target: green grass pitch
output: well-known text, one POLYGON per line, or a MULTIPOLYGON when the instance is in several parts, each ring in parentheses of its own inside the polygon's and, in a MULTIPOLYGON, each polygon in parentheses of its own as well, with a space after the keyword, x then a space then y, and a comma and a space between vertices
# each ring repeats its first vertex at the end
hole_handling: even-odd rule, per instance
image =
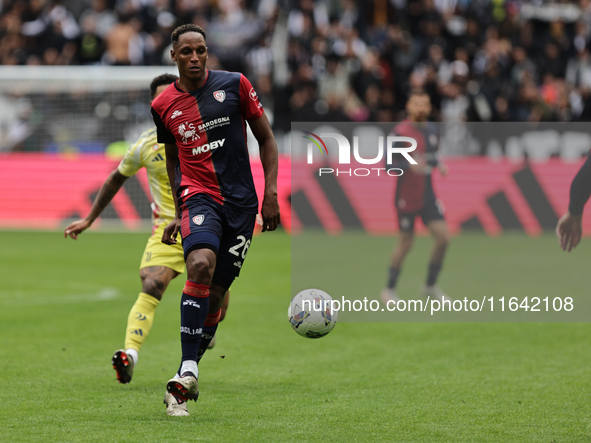
MULTIPOLYGON (((340 322, 331 334, 319 340, 306 340, 292 331, 285 317, 291 289, 290 244, 300 241, 280 232, 255 237, 241 276, 235 283, 228 316, 220 326, 217 347, 207 353, 200 367, 200 400, 189 404, 190 417, 167 417, 162 401, 165 383, 179 366, 179 300, 184 278, 174 280, 157 311, 154 327, 142 350, 131 385, 118 385, 109 361, 113 351, 121 347, 128 312, 140 288, 137 267, 147 234, 85 233, 77 241, 65 240, 60 232, 3 231, 0 240, 0 441, 79 442, 265 441, 578 442, 591 442, 591 326, 587 323, 437 323, 340 322)), ((484 292, 520 295, 531 290, 551 296, 589 290, 590 285, 591 241, 586 240, 570 255, 561 253, 553 237, 528 238, 520 236, 493 238, 477 235, 454 237, 441 279, 441 286, 456 297, 484 292)), ((355 258, 356 243, 375 241, 375 255, 361 258, 374 270, 369 274, 342 273, 343 284, 360 285, 376 296, 384 282, 392 238, 364 238, 349 236, 321 238, 355 258)), ((400 291, 413 298, 424 276, 431 240, 419 237, 400 278, 400 291)), ((296 253, 293 265, 306 273, 305 262, 296 253)), ((334 266, 309 272, 334 272, 334 266)))

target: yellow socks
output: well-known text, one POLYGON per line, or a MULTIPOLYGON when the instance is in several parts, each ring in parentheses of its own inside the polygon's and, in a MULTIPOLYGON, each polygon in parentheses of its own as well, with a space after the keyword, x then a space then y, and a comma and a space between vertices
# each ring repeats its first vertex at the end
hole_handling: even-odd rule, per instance
POLYGON ((152 326, 156 307, 159 305, 159 300, 152 296, 145 293, 141 292, 138 297, 129 314, 125 339, 125 349, 132 349, 139 351, 152 326))

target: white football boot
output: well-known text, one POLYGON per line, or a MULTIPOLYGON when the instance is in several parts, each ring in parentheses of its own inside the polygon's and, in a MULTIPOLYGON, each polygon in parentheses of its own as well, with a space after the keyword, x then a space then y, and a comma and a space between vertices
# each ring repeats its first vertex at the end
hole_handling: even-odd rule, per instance
POLYGON ((164 398, 164 403, 167 408, 167 414, 170 416, 188 416, 190 415, 187 408, 187 402, 178 396, 172 394, 166 391, 164 398))
POLYGON ((395 289, 384 288, 381 292, 380 297, 383 304, 387 306, 394 304, 392 303, 397 304, 400 299, 397 295, 396 289, 394 288, 395 289))
POLYGON ((422 288, 422 294, 426 297, 430 297, 441 302, 447 301, 451 303, 453 299, 443 292, 440 287, 436 285, 428 286, 425 284, 422 288))
POLYGON ((190 372, 185 372, 182 376, 178 377, 178 375, 171 379, 167 383, 167 392, 177 396, 184 400, 192 400, 196 401, 199 395, 198 382, 196 377, 190 372))

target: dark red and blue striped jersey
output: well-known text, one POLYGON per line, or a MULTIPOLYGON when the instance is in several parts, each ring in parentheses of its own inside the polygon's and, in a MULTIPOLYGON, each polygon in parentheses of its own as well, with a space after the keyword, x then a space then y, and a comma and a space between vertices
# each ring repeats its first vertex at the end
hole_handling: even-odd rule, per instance
POLYGON ((208 70, 206 80, 203 86, 191 92, 182 91, 176 82, 167 87, 152 103, 152 114, 157 127, 158 143, 177 144, 179 156, 176 172, 175 184, 179 200, 184 201, 193 195, 204 193, 209 195, 217 202, 242 212, 258 213, 258 202, 254 185, 247 146, 246 121, 260 118, 264 112, 256 93, 248 79, 240 73, 208 70))
MULTIPOLYGON (((400 156, 396 156, 397 163, 389 166, 401 168, 405 172, 398 179, 395 201, 396 206, 400 211, 410 213, 422 210, 426 193, 433 193, 431 174, 418 174, 410 170, 408 161, 400 156)), ((438 164, 437 153, 439 141, 439 134, 438 127, 435 123, 427 122, 424 124, 417 124, 405 119, 397 125, 391 132, 391 134, 413 138, 417 142, 416 153, 424 158, 430 167, 436 167, 438 164)))

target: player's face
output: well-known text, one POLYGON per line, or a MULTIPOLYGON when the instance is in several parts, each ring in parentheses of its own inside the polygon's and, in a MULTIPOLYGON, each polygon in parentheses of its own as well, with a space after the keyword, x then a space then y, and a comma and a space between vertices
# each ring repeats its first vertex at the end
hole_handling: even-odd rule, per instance
POLYGON ((180 76, 192 82, 198 82, 205 77, 207 56, 207 48, 205 40, 202 34, 195 32, 187 32, 179 36, 179 40, 172 48, 171 53, 172 60, 177 64, 180 76))
POLYGON ((426 95, 412 95, 409 100, 406 107, 407 112, 410 119, 417 122, 423 122, 427 120, 431 112, 430 96, 426 95))

